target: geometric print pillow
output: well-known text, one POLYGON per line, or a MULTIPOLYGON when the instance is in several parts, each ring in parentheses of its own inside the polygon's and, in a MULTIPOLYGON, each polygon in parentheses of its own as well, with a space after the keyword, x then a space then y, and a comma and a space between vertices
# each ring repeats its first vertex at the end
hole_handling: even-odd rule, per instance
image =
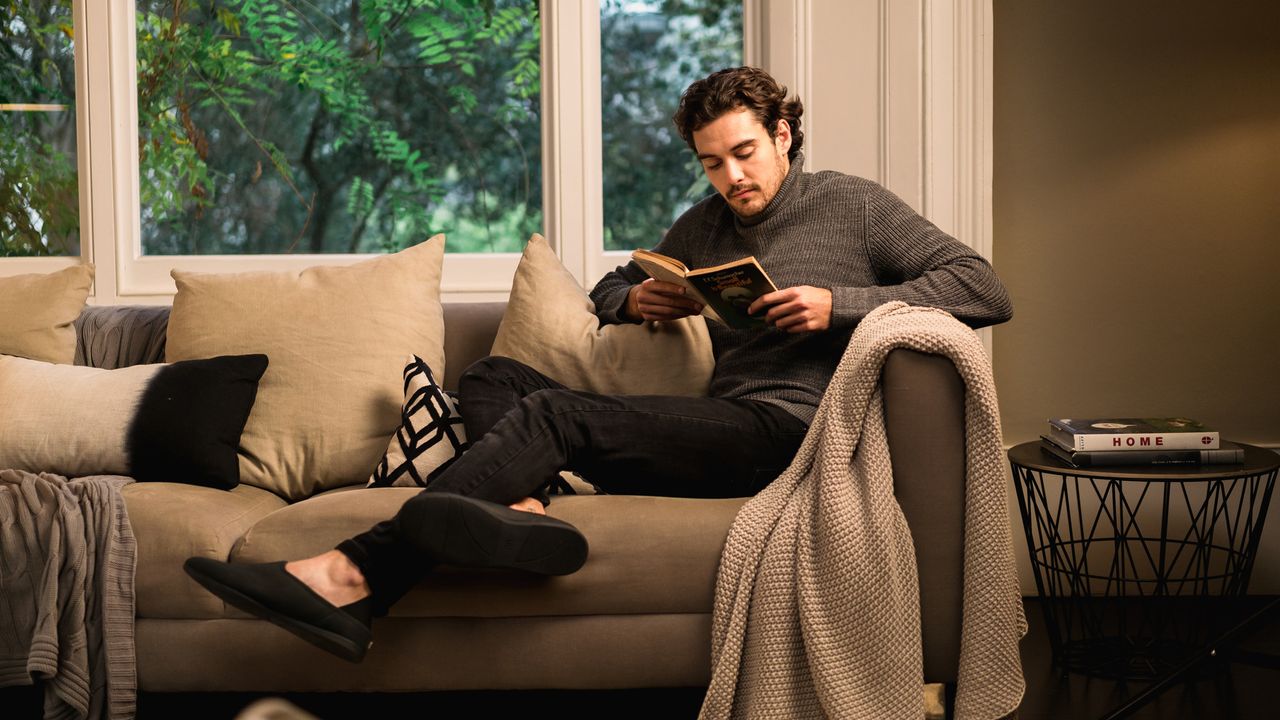
POLYGON ((391 439, 387 451, 370 478, 367 487, 425 487, 469 447, 459 410, 460 404, 455 395, 440 388, 426 363, 415 355, 411 355, 404 369, 404 399, 401 424, 391 439))

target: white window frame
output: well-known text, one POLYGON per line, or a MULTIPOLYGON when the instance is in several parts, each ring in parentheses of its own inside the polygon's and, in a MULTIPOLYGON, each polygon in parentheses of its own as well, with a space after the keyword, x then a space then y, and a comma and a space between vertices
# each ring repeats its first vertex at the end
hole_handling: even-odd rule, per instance
MULTIPOLYGON (((806 168, 838 169, 874 178, 901 195, 926 216, 991 258, 991 0, 744 0, 744 61, 768 69, 821 116, 806 115, 806 168), (850 8, 874 30, 879 60, 873 63, 850 62, 844 47, 814 47, 815 23, 850 8), (835 148, 852 138, 867 138, 879 160, 874 167, 846 166, 835 148), (854 100, 879 107, 870 123, 841 116, 834 98, 848 98, 853 91, 854 100), (839 82, 826 81, 816 69, 842 68, 839 82), (874 94, 855 90, 869 85, 878 89, 874 94)), ((172 268, 209 272, 285 269, 352 263, 368 255, 141 256, 137 154, 135 6, 133 1, 72 0, 76 37, 77 128, 82 257, 0 259, 0 275, 50 271, 88 260, 98 267, 91 303, 171 303, 174 287, 169 273, 172 268)), ((571 273, 586 287, 627 258, 627 253, 603 250, 599 8, 595 0, 544 0, 541 8, 544 232, 571 273)), ((505 300, 518 258, 516 254, 451 254, 446 255, 442 290, 446 301, 505 300)))
MULTIPOLYGON (((607 272, 629 261, 630 251, 604 250, 602 127, 599 3, 589 0, 544 2, 542 6, 543 34, 543 164, 545 233, 570 273, 588 289, 607 272)), ((765 30, 782 35, 794 35, 795 19, 785 19, 772 25, 761 23, 767 0, 743 0, 743 64, 764 65, 761 39, 765 30)))
MULTIPOLYGON (((141 247, 137 127, 135 3, 131 0, 107 3, 73 0, 77 89, 78 164, 80 173, 81 257, 7 259, 0 263, 0 275, 49 271, 86 261, 96 264, 96 283, 90 301, 99 304, 167 304, 176 290, 169 273, 174 269, 208 272, 298 269, 312 265, 346 265, 371 255, 336 254, 143 256, 141 247)), ((590 0, 556 0, 542 4, 542 67, 544 232, 577 280, 587 285, 626 259, 627 253, 604 251, 601 158, 599 37, 599 4, 590 0)), ((466 254, 446 253, 441 292, 447 301, 505 300, 520 255, 512 253, 466 254)), ((748 24, 760 0, 744 0, 748 24)), ((749 40, 744 58, 752 59, 749 40)))

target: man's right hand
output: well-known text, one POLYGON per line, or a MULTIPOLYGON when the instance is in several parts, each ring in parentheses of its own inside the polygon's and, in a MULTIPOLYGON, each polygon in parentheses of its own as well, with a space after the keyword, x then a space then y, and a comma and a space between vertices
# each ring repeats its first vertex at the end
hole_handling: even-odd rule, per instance
POLYGON ((703 307, 701 303, 685 295, 685 288, 679 285, 649 278, 638 285, 633 285, 630 289, 625 306, 627 316, 632 320, 659 321, 669 321, 700 313, 703 307))

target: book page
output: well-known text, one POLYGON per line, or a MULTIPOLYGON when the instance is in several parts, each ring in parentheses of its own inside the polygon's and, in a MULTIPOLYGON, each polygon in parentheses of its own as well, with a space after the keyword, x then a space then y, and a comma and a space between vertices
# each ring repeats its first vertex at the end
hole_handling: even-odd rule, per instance
POLYGON ((654 264, 665 267, 671 271, 683 277, 689 272, 688 268, 681 262, 674 258, 647 250, 643 249, 638 249, 632 252, 632 259, 643 265, 654 264))
POLYGON ((635 250, 632 255, 632 259, 647 273, 656 280, 675 284, 686 288, 689 296, 703 304, 702 315, 720 323, 725 324, 723 320, 692 285, 686 279, 685 274, 687 270, 683 264, 673 258, 643 250, 635 250))

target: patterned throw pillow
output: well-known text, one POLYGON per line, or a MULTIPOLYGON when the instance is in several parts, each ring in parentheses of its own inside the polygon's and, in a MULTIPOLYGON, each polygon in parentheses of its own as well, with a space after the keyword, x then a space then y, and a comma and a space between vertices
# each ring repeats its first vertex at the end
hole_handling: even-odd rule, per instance
POLYGON ((459 455, 468 448, 459 408, 460 404, 455 394, 444 391, 437 383, 426 362, 412 354, 404 368, 404 399, 401 424, 391 439, 386 453, 370 478, 367 487, 425 487, 459 455))

